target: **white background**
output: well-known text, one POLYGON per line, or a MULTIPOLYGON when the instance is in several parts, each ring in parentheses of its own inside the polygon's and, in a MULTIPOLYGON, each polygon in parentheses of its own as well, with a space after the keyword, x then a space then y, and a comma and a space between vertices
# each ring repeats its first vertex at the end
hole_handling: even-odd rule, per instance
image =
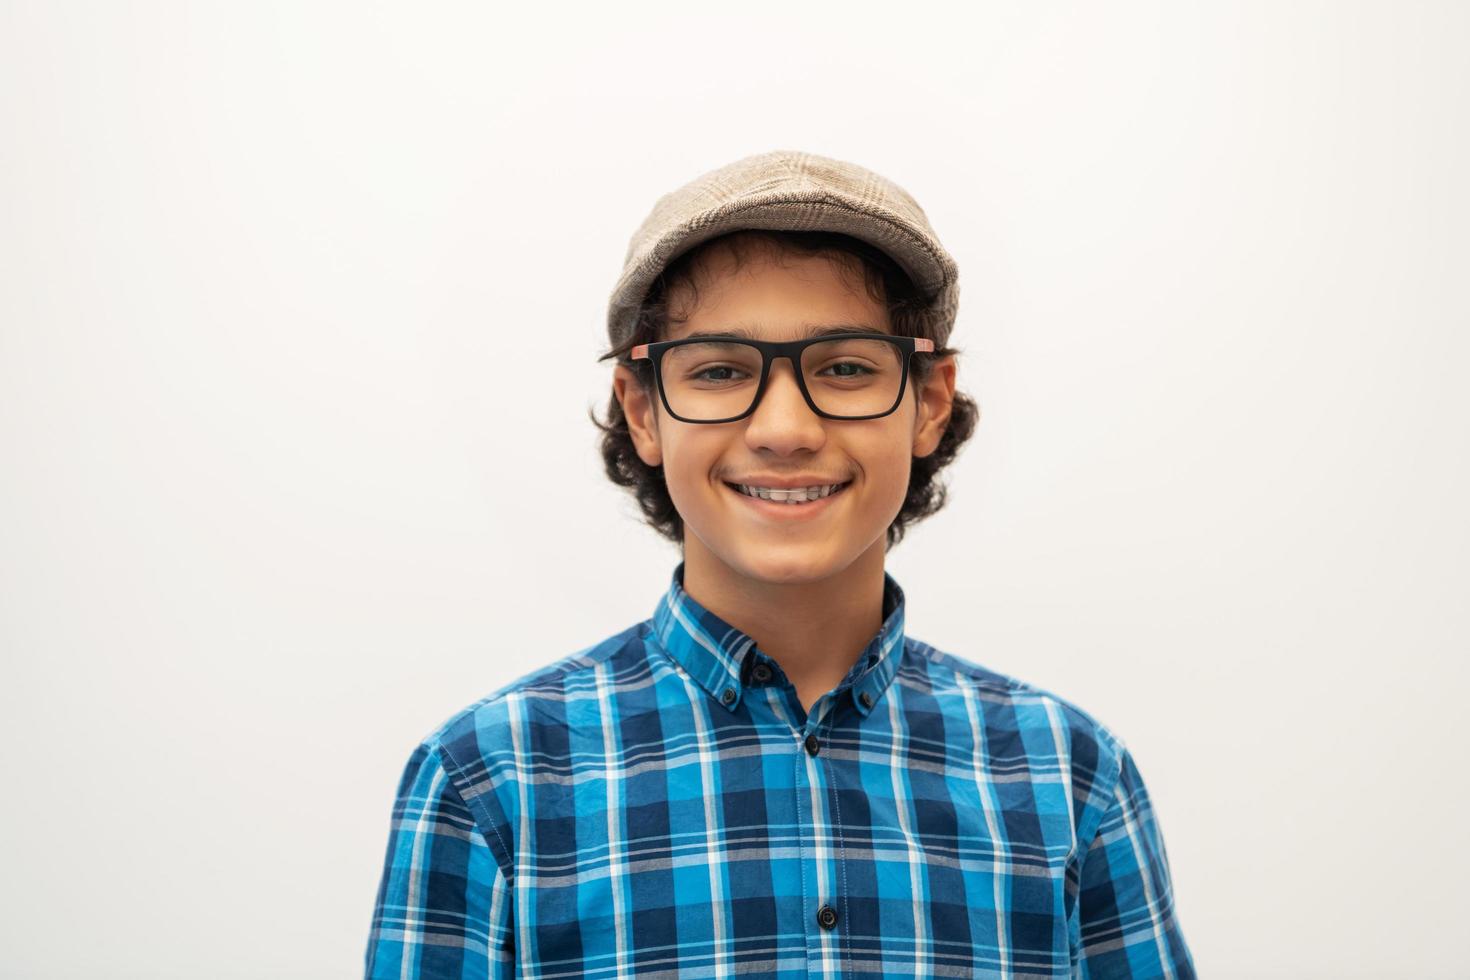
POLYGON ((787 147, 853 160, 895 179, 920 200, 961 269, 960 382, 984 413, 974 440, 948 474, 951 502, 890 555, 915 637, 1066 696, 1118 732, 1136 753, 1167 839, 1182 926, 1204 977, 1464 977, 1467 582, 1467 218, 1467 7, 1450 3, 588 5, 110 4, 0 3, 0 724, 0 971, 22 978, 349 977, 359 975, 398 775, 417 739, 482 693, 649 616, 678 558, 602 473, 588 409, 606 407, 603 310, 631 233, 661 193, 741 155, 787 147))

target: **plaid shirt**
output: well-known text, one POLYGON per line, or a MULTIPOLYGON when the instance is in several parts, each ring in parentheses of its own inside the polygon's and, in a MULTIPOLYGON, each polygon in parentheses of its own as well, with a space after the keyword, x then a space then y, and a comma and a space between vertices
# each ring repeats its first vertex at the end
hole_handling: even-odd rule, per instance
POLYGON ((449 718, 415 748, 400 781, 365 959, 369 978, 700 976, 824 977, 915 976, 1194 978, 1194 965, 1177 920, 1163 839, 1139 771, 1124 744, 1091 716, 1056 696, 927 645, 904 632, 904 594, 885 573, 884 623, 842 681, 805 711, 779 665, 684 591, 682 562, 649 620, 520 678, 449 718))

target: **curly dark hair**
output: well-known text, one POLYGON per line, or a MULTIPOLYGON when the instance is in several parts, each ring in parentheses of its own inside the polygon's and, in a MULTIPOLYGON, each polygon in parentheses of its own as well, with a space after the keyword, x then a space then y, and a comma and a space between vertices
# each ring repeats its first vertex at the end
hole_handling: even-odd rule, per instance
MULTIPOLYGON (((631 370, 644 390, 654 396, 655 382, 651 361, 629 359, 632 347, 665 338, 672 315, 669 298, 676 284, 686 286, 697 297, 695 273, 703 256, 716 247, 728 249, 738 269, 753 248, 766 247, 776 254, 828 256, 849 268, 854 258, 861 262, 866 289, 875 302, 886 305, 894 334, 935 340, 936 350, 913 354, 910 373, 916 401, 919 385, 931 376, 935 358, 962 353, 962 349, 938 345, 935 316, 907 274, 883 251, 855 237, 833 232, 746 229, 709 239, 672 261, 650 287, 637 315, 632 336, 597 359, 603 361, 614 358, 631 370)), ((588 411, 592 422, 601 432, 600 447, 606 474, 613 483, 631 489, 649 525, 682 549, 684 526, 667 490, 662 465, 650 468, 637 454, 622 407, 615 393, 609 399, 606 423, 588 411)), ((972 436, 980 415, 977 402, 957 389, 946 429, 934 453, 913 459, 907 493, 903 505, 887 530, 887 549, 902 541, 906 528, 944 508, 948 489, 935 479, 972 436)))

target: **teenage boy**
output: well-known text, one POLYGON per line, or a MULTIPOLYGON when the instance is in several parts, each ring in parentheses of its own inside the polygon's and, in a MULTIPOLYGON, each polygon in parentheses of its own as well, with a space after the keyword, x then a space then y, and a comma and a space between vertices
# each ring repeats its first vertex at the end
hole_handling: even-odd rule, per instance
POLYGON ((680 545, 682 558, 648 620, 517 679, 449 718, 414 749, 400 783, 366 959, 368 977, 865 976, 1193 978, 1195 969, 1176 916, 1164 842, 1139 770, 1120 738, 1067 700, 920 641, 905 630, 905 594, 883 563, 905 526, 943 506, 935 476, 972 432, 979 412, 955 387, 954 349, 945 346, 957 309, 957 270, 915 200, 892 182, 850 163, 785 151, 744 158, 663 197, 634 237, 608 309, 615 374, 602 450, 609 477, 633 491, 650 525, 680 545))

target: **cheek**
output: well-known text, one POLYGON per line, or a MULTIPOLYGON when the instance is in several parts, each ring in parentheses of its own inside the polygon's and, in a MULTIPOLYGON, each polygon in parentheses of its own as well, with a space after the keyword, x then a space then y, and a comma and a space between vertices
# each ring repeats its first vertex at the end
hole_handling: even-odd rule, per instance
POLYGON ((885 506, 900 507, 906 496, 912 462, 912 448, 910 435, 907 429, 892 430, 877 448, 865 458, 872 462, 865 464, 868 479, 875 492, 874 496, 882 500, 885 506))
POLYGON ((691 436, 681 433, 679 438, 666 438, 664 442, 664 477, 670 496, 676 507, 682 511, 686 509, 697 510, 707 498, 707 489, 714 483, 713 470, 719 455, 719 448, 698 437, 698 432, 691 436))

